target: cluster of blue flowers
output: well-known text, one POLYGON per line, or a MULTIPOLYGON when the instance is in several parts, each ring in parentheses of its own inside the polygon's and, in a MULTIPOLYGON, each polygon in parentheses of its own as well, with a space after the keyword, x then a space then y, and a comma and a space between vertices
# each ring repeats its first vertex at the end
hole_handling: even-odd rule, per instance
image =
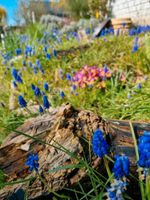
MULTIPOLYGON (((127 156, 123 155, 122 156, 116 155, 115 157, 114 168, 113 166, 114 178, 115 178, 109 188, 107 188, 107 194, 106 194, 109 200, 120 200, 122 199, 122 195, 125 190, 128 183, 127 182, 125 178, 126 177, 129 175, 130 162, 127 156)), ((92 142, 93 152, 98 156, 101 158, 108 154, 109 146, 106 141, 101 130, 99 129, 98 129, 94 132, 92 142)))
POLYGON ((29 167, 29 171, 32 172, 34 169, 37 173, 38 172, 39 166, 39 161, 38 163, 39 159, 38 154, 30 154, 28 157, 26 162, 24 163, 29 167))
POLYGON ((129 176, 129 174, 130 162, 128 157, 124 155, 120 156, 117 155, 113 158, 115 158, 115 161, 113 169, 114 177, 117 179, 121 179, 121 178, 129 176))
POLYGON ((21 74, 19 74, 18 70, 17 70, 14 68, 12 68, 12 72, 11 73, 14 79, 14 81, 18 82, 19 83, 23 83, 23 81, 21 77, 21 74))
POLYGON ((148 175, 150 176, 149 172, 150 174, 150 132, 146 131, 145 131, 143 136, 139 137, 139 141, 137 142, 139 142, 138 146, 139 154, 139 159, 138 164, 142 169, 143 167, 144 175, 145 179, 148 175))
POLYGON ((18 98, 18 102, 21 108, 25 108, 27 105, 27 103, 21 94, 20 96, 19 94, 18 98))
POLYGON ((124 198, 123 199, 123 194, 125 191, 128 184, 128 183, 123 181, 119 179, 120 180, 115 179, 114 179, 112 184, 111 182, 110 188, 107 188, 107 192, 106 194, 108 198, 107 200, 123 200, 124 198))
POLYGON ((106 155, 108 154, 109 146, 106 141, 101 130, 99 129, 98 129, 94 132, 92 142, 93 151, 95 154, 101 158, 102 158, 106 155))
MULTIPOLYGON (((114 158, 115 160, 113 168, 114 178, 109 188, 107 188, 107 193, 106 193, 108 200, 123 200, 123 194, 125 191, 128 184, 127 179, 129 175, 130 167, 130 162, 128 157, 124 155, 115 155, 114 158)), ((139 137, 138 144, 139 155, 138 166, 139 166, 143 169, 144 175, 145 178, 149 176, 150 176, 150 132, 146 131, 145 131, 143 135, 144 136, 139 137)), ((94 132, 92 142, 93 152, 98 156, 101 158, 108 154, 108 149, 109 147, 106 140, 104 138, 103 134, 101 130, 98 129, 94 132)))
POLYGON ((138 51, 138 37, 136 37, 134 43, 132 51, 133 53, 137 51, 138 51))
POLYGON ((113 182, 112 182, 110 187, 108 188, 107 189, 107 197, 111 200, 119 200, 123 199, 123 194, 125 191, 128 184, 126 177, 128 177, 129 176, 130 162, 127 156, 123 155, 122 156, 116 155, 113 169, 114 177, 113 182))
MULTIPOLYGON (((150 26, 148 25, 146 26, 138 26, 130 29, 128 34, 130 35, 128 36, 140 35, 138 34, 150 32, 150 26)), ((111 26, 110 28, 106 28, 101 31, 100 36, 101 37, 109 35, 114 35, 114 33, 115 33, 113 28, 111 26)), ((118 29, 116 33, 117 37, 120 33, 120 29, 118 29)), ((126 24, 124 22, 122 25, 122 28, 125 28, 126 24)))
POLYGON ((148 25, 146 26, 140 26, 133 28, 132 27, 129 31, 129 35, 131 36, 136 35, 142 34, 140 33, 145 33, 150 32, 150 26, 148 25))

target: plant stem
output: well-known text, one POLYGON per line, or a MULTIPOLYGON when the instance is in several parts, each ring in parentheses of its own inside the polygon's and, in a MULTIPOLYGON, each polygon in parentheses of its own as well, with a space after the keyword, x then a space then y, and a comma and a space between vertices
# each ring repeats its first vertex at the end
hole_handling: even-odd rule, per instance
POLYGON ((109 167, 108 160, 107 161, 106 157, 104 157, 104 161, 107 173, 111 183, 113 176, 112 178, 112 174, 109 167))
POLYGON ((146 187, 147 199, 150 200, 150 175, 147 175, 146 180, 146 187))
MULTIPOLYGON (((132 135, 134 143, 136 157, 138 161, 139 159, 138 147, 136 138, 135 133, 133 128, 132 123, 130 120, 129 123, 131 130, 132 135)), ((142 180, 140 180, 139 185, 140 183, 140 187, 142 200, 145 200, 145 196, 144 187, 142 180)), ((138 176, 141 177, 141 172, 142 171, 138 170, 138 176)))

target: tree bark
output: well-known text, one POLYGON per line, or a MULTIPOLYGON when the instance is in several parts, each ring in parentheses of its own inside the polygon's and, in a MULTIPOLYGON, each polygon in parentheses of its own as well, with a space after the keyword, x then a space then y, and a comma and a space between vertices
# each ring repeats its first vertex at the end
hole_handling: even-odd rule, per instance
MULTIPOLYGON (((125 121, 112 120, 106 121, 102 119, 102 118, 91 112, 83 110, 75 110, 71 105, 66 105, 52 110, 45 114, 28 120, 14 132, 7 137, 0 149, 0 168, 6 175, 7 182, 22 180, 31 177, 31 173, 29 173, 28 168, 25 164, 27 157, 30 153, 38 153, 39 157, 39 165, 40 163, 39 173, 45 180, 53 191, 58 191, 64 188, 75 184, 86 176, 86 169, 78 167, 68 169, 67 167, 57 171, 53 171, 59 167, 71 165, 76 165, 81 162, 78 158, 83 159, 84 155, 93 168, 99 168, 103 172, 103 168, 99 158, 93 155, 91 151, 91 146, 89 145, 94 131, 99 127, 105 134, 109 133, 111 138, 110 142, 111 146, 111 150, 115 153, 124 153, 129 156, 133 167, 135 164, 135 154, 132 136, 130 129, 129 122, 125 121)), ((28 199, 33 199, 47 193, 47 188, 45 188, 39 178, 37 176, 33 181, 20 183, 10 186, 5 186, 0 192, 0 199, 7 199, 9 195, 20 188, 28 191, 28 199), (29 186, 30 190, 27 190, 29 186)), ((133 123, 134 128, 137 136, 143 133, 143 130, 150 130, 150 123, 133 123)))

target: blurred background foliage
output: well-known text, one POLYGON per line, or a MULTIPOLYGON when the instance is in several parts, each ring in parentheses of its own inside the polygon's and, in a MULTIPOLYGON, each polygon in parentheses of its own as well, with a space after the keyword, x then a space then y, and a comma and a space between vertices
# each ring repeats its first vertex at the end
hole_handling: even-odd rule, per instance
POLYGON ((3 25, 7 18, 7 14, 6 10, 2 7, 0 7, 0 25, 3 25))

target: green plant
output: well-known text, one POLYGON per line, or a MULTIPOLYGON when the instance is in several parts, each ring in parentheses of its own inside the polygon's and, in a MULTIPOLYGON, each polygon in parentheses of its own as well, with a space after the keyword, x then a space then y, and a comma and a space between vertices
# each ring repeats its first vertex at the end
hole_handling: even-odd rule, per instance
POLYGON ((84 18, 89 18, 89 13, 88 0, 81 0, 83 1, 79 0, 68 0, 68 6, 70 11, 71 17, 72 15, 75 19, 84 18))
POLYGON ((95 17, 97 16, 99 19, 103 20, 104 18, 108 13, 109 12, 107 4, 108 4, 108 0, 88 0, 89 7, 90 11, 90 14, 95 17), (97 15, 98 12, 98 17, 97 15))

